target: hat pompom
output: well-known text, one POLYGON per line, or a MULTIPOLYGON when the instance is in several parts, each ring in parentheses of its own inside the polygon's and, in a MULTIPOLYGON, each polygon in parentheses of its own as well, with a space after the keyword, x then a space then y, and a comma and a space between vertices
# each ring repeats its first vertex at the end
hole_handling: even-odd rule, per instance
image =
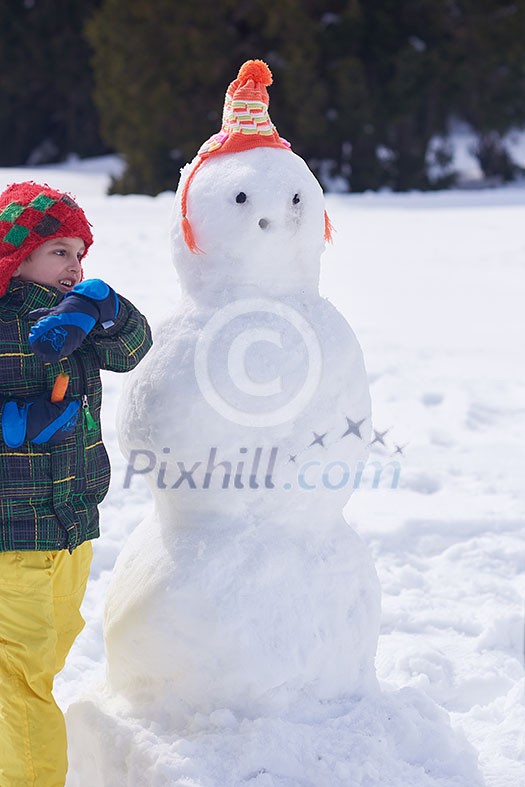
POLYGON ((261 83, 265 86, 268 86, 272 84, 273 80, 272 74, 267 64, 261 60, 248 60, 241 67, 238 74, 237 80, 242 83, 252 80, 256 83, 261 83))

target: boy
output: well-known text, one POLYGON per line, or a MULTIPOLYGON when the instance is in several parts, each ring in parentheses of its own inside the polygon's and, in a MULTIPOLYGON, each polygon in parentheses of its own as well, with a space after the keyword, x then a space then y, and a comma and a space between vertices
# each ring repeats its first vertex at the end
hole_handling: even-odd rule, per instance
POLYGON ((53 678, 62 669, 67 653, 84 624, 79 611, 88 577, 92 553, 91 540, 99 536, 98 507, 109 489, 110 469, 100 430, 101 383, 100 368, 124 373, 137 365, 151 347, 150 327, 138 310, 99 279, 83 281, 82 262, 94 238, 83 210, 67 195, 44 185, 27 182, 10 185, 0 196, 0 747, 0 784, 7 786, 63 787, 67 769, 65 721, 52 696, 53 678), (63 401, 51 402, 50 395, 58 373, 69 374, 69 385, 63 401))

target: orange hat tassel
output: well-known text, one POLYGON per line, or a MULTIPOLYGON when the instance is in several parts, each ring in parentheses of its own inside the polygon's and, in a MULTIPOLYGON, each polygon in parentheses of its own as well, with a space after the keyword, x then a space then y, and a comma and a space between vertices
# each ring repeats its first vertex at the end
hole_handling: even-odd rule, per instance
POLYGON ((202 253, 202 250, 200 250, 196 243, 191 225, 187 217, 183 215, 182 223, 182 227, 183 237, 186 244, 192 253, 202 253))
POLYGON ((197 245, 191 225, 187 215, 187 210, 188 192, 189 186, 197 171, 204 161, 204 158, 199 158, 199 160, 190 173, 185 183, 181 197, 182 225, 183 238, 186 244, 192 253, 205 253, 197 245))
POLYGON ((324 237, 325 242, 329 243, 333 243, 333 233, 335 229, 325 209, 324 216, 324 222, 325 226, 324 237))

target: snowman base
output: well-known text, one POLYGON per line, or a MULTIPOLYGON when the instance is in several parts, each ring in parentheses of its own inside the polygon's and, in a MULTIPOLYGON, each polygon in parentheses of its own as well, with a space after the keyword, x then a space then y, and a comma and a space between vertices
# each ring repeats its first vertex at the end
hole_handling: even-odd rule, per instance
POLYGON ((452 731, 446 714, 422 693, 411 688, 394 692, 380 693, 357 699, 312 705, 309 714, 301 720, 262 717, 253 719, 240 718, 228 709, 217 710, 208 716, 196 714, 181 733, 167 733, 162 717, 147 720, 133 716, 123 702, 107 694, 73 703, 66 714, 70 765, 67 787, 169 787, 188 785, 203 787, 236 787, 242 785, 259 785, 273 787, 385 787, 483 787, 474 751, 461 734, 452 731))
POLYGON ((224 706, 243 717, 299 715, 313 702, 327 702, 346 696, 362 696, 376 688, 374 661, 380 617, 380 595, 377 577, 366 545, 341 517, 307 532, 300 519, 268 522, 262 528, 255 517, 251 527, 244 518, 216 521, 212 530, 206 517, 201 524, 194 514, 193 526, 166 533, 154 511, 133 532, 117 560, 106 599, 105 626, 108 685, 114 694, 129 702, 135 713, 153 718, 160 709, 170 716, 172 729, 183 729, 196 712, 210 714, 224 706))

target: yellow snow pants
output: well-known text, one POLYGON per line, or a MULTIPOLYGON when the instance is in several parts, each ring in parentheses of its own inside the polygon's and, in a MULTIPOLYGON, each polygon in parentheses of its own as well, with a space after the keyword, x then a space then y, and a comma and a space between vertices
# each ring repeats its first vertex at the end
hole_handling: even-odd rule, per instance
POLYGON ((73 551, 16 551, 0 553, 0 787, 64 787, 67 769, 67 744, 64 718, 52 695, 54 677, 63 668, 67 654, 84 624, 79 610, 85 592, 92 556, 92 544, 88 540, 73 551))

